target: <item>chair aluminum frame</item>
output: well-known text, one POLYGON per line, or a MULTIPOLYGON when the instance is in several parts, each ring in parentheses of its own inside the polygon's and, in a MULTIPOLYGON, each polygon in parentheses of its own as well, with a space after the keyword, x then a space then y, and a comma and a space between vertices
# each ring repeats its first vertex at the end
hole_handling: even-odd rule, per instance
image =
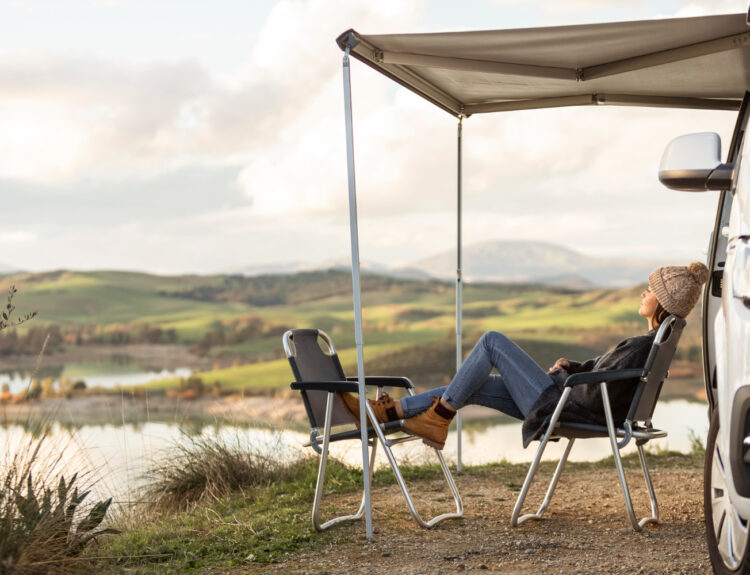
MULTIPOLYGON (((608 437, 624 498, 627 513, 634 530, 640 533, 646 524, 659 522, 659 512, 657 499, 646 461, 643 445, 652 439, 667 437, 667 432, 652 428, 650 419, 646 420, 643 428, 634 427, 633 420, 627 419, 621 429, 616 427, 612 413, 607 386, 607 382, 615 382, 636 377, 645 385, 650 365, 647 361, 647 367, 642 370, 621 370, 601 373, 608 379, 599 383, 601 392, 606 422, 607 436, 592 432, 592 437, 608 437), (620 450, 627 446, 635 438, 640 463, 650 500, 651 515, 640 519, 636 517, 621 457, 620 450)), ((547 509, 576 438, 573 434, 576 428, 566 431, 559 422, 564 407, 572 391, 572 386, 567 383, 558 402, 529 469, 511 516, 511 526, 516 527, 529 519, 540 520, 547 509), (522 507, 544 452, 550 439, 566 437, 568 442, 554 472, 542 502, 536 512, 521 515, 522 507)), ((671 316, 660 325, 653 344, 658 346, 665 337, 669 337, 669 329, 676 319, 671 316)), ((598 426, 582 426, 578 429, 591 429, 598 426)))
MULTIPOLYGON (((421 527, 431 528, 447 519, 463 517, 463 506, 461 498, 451 473, 440 450, 435 449, 443 475, 454 499, 457 511, 440 514, 430 519, 424 519, 417 510, 391 448, 397 444, 421 439, 412 435, 390 439, 386 438, 386 432, 401 431, 405 420, 379 425, 370 405, 365 402, 367 415, 372 425, 367 434, 373 438, 368 442, 369 450, 369 473, 368 482, 371 487, 378 441, 381 444, 412 516, 421 527)), ((360 432, 352 433, 347 432, 331 435, 333 409, 336 391, 327 390, 324 431, 321 437, 319 428, 313 427, 310 441, 303 445, 312 447, 320 456, 319 466, 312 512, 312 524, 317 531, 323 531, 339 523, 361 519, 364 513, 366 503, 364 489, 361 503, 357 512, 353 514, 339 516, 322 523, 319 516, 323 495, 323 489, 330 445, 332 441, 360 438, 360 432)), ((356 385, 349 381, 338 382, 298 382, 292 385, 294 389, 302 389, 306 387, 320 390, 332 384, 338 388, 342 384, 353 385, 352 391, 357 391, 356 385)), ((294 330, 289 330, 283 334, 283 342, 287 359, 295 358, 293 343, 294 330)), ((323 330, 317 330, 318 334, 325 342, 328 347, 330 355, 336 356, 336 350, 330 337, 323 330)), ((384 385, 377 385, 377 397, 381 395, 384 385)), ((369 379, 382 383, 385 378, 375 377, 369 379)), ((409 381, 408 394, 415 395, 409 381)))

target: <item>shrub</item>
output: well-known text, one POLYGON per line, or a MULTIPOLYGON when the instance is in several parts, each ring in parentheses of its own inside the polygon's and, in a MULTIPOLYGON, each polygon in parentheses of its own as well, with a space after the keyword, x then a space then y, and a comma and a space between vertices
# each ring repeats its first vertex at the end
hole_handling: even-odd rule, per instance
POLYGON ((73 388, 74 382, 66 377, 60 377, 58 384, 61 394, 67 399, 71 398, 73 394, 73 388))
POLYGON ((440 310, 417 308, 411 308, 400 311, 396 316, 397 320, 407 322, 418 322, 442 316, 444 312, 440 310))
POLYGON ((54 388, 54 379, 50 377, 47 377, 42 380, 41 385, 41 396, 46 399, 54 398, 58 396, 56 391, 54 388))
POLYGON ((30 455, 15 455, 6 466, 0 477, 2 484, 0 491, 0 572, 7 575, 40 573, 51 574, 71 573, 81 568, 78 557, 86 544, 99 535, 119 532, 110 528, 100 528, 110 506, 111 498, 97 502, 89 506, 83 504, 91 491, 79 491, 77 484, 78 474, 66 480, 65 475, 53 473, 32 473, 40 467, 35 465, 40 448, 45 436, 31 443, 18 453, 30 455), (54 489, 44 480, 45 475, 57 485, 54 489))
POLYGON ((229 441, 220 438, 199 436, 186 438, 173 444, 167 456, 154 463, 145 475, 146 485, 142 499, 147 506, 163 510, 182 510, 208 498, 221 498, 234 490, 270 484, 289 476, 298 464, 280 462, 278 455, 267 455, 241 445, 239 438, 229 441))
POLYGON ((24 395, 25 399, 39 399, 42 394, 42 386, 39 379, 35 378, 31 380, 30 385, 24 395))
POLYGON ((205 391, 206 386, 202 378, 196 375, 192 375, 186 379, 181 377, 179 384, 179 391, 182 392, 190 391, 194 392, 197 396, 201 396, 205 391))
POLYGON ((37 313, 36 311, 28 313, 18 319, 14 320, 11 316, 15 310, 15 306, 13 303, 13 298, 17 292, 17 288, 13 285, 8 288, 8 293, 5 308, 0 311, 0 331, 1 331, 7 328, 19 325, 35 317, 37 313))

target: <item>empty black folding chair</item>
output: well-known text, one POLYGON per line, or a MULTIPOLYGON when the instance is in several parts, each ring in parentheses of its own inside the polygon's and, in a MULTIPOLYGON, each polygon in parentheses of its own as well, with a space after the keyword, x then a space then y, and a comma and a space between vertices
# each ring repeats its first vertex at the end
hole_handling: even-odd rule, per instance
MULTIPOLYGON (((359 392, 357 378, 346 378, 330 337, 320 329, 297 329, 288 331, 283 335, 283 345, 296 381, 290 385, 292 389, 300 391, 312 429, 309 442, 305 444, 320 454, 320 460, 311 520, 316 530, 321 531, 340 522, 358 519, 363 516, 365 503, 364 495, 358 511, 354 514, 337 517, 321 524, 318 516, 321 501, 330 442, 346 440, 361 441, 361 432, 355 428, 352 418, 344 409, 336 397, 337 392, 359 392), (347 424, 349 429, 332 434, 332 427, 347 424), (327 352, 320 347, 319 338, 326 344, 327 352)), ((401 431, 403 420, 378 425, 371 408, 367 405, 367 414, 371 424, 368 430, 370 454, 370 473, 372 473, 378 439, 382 445, 411 513, 419 525, 429 528, 446 519, 461 517, 463 513, 462 502, 451 474, 440 451, 435 450, 445 478, 455 501, 457 511, 439 515, 429 520, 423 520, 415 507, 391 449, 394 445, 420 438, 402 434, 394 438, 386 438, 386 434, 401 431)), ((364 383, 369 386, 376 386, 378 397, 385 386, 406 389, 410 394, 414 395, 412 382, 404 377, 369 376, 364 383)))
POLYGON ((643 526, 659 520, 658 505, 646 462, 643 445, 652 439, 667 437, 667 432, 653 428, 651 418, 685 323, 684 319, 668 315, 658 330, 645 365, 642 369, 629 369, 573 374, 566 379, 565 387, 531 465, 513 511, 511 522, 514 527, 529 519, 540 519, 548 506, 573 444, 577 438, 609 437, 616 466, 624 496, 627 512, 634 529, 641 532, 643 526), (560 418, 573 387, 591 383, 600 383, 607 426, 567 422, 560 418), (566 437, 568 442, 551 480, 544 499, 537 512, 518 517, 539 463, 549 440, 556 437, 566 437), (651 515, 640 520, 636 518, 619 451, 635 438, 640 461, 651 502, 651 515), (606 384, 617 385, 620 381, 640 378, 625 421, 621 428, 615 427, 606 384))

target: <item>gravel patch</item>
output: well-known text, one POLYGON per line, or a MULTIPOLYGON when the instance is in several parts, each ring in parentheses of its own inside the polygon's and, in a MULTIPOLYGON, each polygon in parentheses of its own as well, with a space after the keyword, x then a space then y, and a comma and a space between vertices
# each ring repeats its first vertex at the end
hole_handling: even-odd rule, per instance
MULTIPOLYGON (((501 467, 466 472, 455 477, 466 509, 463 519, 445 522, 433 530, 420 529, 412 519, 396 486, 376 487, 373 491, 374 542, 365 540, 363 522, 334 527, 337 532, 332 543, 317 553, 306 551, 271 565, 257 565, 257 573, 297 573, 311 575, 354 573, 394 574, 452 573, 468 571, 501 574, 557 574, 561 575, 602 574, 692 574, 711 572, 704 536, 702 498, 702 470, 698 465, 688 468, 652 467, 652 475, 660 505, 661 523, 646 527, 642 533, 634 532, 627 517, 615 469, 584 465, 566 468, 544 519, 526 523, 517 528, 510 527, 510 517, 520 485, 518 470, 501 467)), ((419 482, 419 511, 436 513, 450 509, 451 503, 440 481, 419 482)), ((629 483, 637 513, 645 514, 648 509, 648 500, 643 481, 637 468, 629 466, 629 483)), ((540 475, 526 502, 540 502, 546 487, 540 475)), ((354 493, 344 498, 349 508, 357 506, 358 498, 354 493)))

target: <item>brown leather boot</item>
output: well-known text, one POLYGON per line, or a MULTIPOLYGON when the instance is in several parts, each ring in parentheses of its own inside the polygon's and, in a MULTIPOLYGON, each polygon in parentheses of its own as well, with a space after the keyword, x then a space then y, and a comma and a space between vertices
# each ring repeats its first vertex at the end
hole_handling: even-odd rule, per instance
MULTIPOLYGON (((378 400, 367 399, 368 403, 372 409, 379 423, 385 423, 391 421, 395 421, 399 419, 395 408, 395 400, 389 396, 386 392, 383 392, 378 400)), ((358 428, 360 428, 359 401, 358 396, 352 393, 346 392, 338 392, 337 396, 345 410, 353 417, 358 428)))
POLYGON ((429 409, 411 418, 405 419, 404 429, 409 433, 421 437, 424 443, 439 450, 443 449, 446 441, 450 424, 456 412, 448 409, 440 403, 440 398, 435 397, 429 409))

